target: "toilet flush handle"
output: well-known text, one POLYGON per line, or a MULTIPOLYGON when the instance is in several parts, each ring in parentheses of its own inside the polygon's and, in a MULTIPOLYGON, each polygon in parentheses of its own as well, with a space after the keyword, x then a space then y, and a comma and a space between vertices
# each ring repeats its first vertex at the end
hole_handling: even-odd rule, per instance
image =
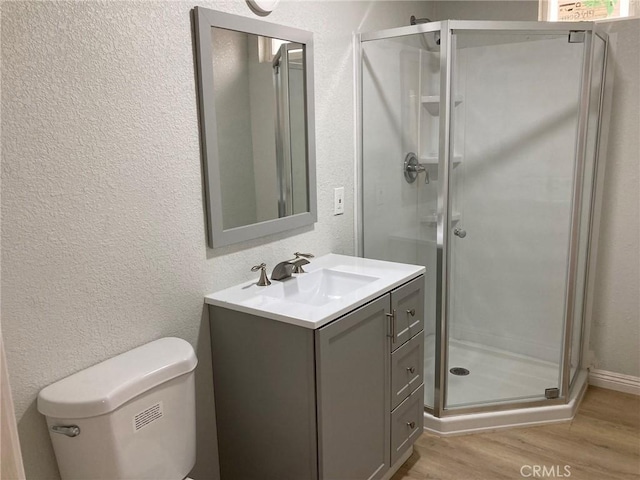
POLYGON ((76 425, 70 425, 68 426, 52 426, 51 429, 54 433, 57 433, 65 435, 69 437, 75 437, 80 435, 80 428, 76 425))

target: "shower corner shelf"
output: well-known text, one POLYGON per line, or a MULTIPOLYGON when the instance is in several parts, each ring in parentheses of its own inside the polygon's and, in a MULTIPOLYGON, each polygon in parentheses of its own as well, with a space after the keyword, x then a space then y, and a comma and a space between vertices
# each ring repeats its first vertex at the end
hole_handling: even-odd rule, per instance
MULTIPOLYGON (((431 213, 420 218, 420 223, 425 224, 431 226, 437 224, 437 213, 431 213)), ((461 215, 459 212, 453 212, 451 220, 452 225, 460 221, 461 215)))
MULTIPOLYGON (((421 97, 421 101, 422 105, 426 107, 430 114, 435 116, 439 115, 440 99, 440 95, 426 95, 421 97)), ((460 94, 454 97, 454 105, 457 106, 463 102, 463 98, 460 94)))
MULTIPOLYGON (((433 167, 437 168, 438 164, 438 157, 435 155, 428 155, 424 156, 421 156, 419 160, 421 164, 427 167, 433 167)), ((461 164, 463 159, 462 155, 453 155, 453 167, 456 167, 461 164)))

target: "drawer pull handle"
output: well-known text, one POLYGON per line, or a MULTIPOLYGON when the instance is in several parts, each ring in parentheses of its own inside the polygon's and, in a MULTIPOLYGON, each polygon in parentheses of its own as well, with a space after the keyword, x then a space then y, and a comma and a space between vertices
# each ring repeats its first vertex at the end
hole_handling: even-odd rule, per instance
POLYGON ((411 428, 411 429, 415 428, 416 425, 415 422, 411 421, 413 422, 407 422, 407 426, 411 428))
POLYGON ((413 316, 411 317, 415 316, 415 309, 409 309, 411 310, 406 310, 406 312, 407 314, 413 316))
POLYGON ((412 374, 415 373, 415 367, 411 366, 413 367, 408 367, 406 370, 410 373, 412 374))

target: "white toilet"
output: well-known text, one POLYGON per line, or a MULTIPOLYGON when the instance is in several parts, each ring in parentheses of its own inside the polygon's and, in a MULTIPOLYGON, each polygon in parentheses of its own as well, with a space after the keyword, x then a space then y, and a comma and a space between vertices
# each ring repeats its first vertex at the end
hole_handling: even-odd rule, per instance
POLYGON ((195 464, 195 403, 194 370, 198 361, 190 344, 179 338, 163 338, 107 360, 63 379, 41 390, 38 397, 38 410, 45 415, 62 480, 125 480, 180 480, 185 478, 195 464))

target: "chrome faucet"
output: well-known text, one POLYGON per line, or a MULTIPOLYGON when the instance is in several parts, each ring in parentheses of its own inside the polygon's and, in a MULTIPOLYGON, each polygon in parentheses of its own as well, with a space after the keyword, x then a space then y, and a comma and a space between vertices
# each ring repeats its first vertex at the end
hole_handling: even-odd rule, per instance
POLYGON ((272 272, 271 277, 272 280, 283 280, 291 277, 292 273, 305 273, 302 266, 310 263, 308 258, 313 258, 314 254, 304 254, 296 251, 294 259, 288 260, 281 262, 275 266, 272 272))

